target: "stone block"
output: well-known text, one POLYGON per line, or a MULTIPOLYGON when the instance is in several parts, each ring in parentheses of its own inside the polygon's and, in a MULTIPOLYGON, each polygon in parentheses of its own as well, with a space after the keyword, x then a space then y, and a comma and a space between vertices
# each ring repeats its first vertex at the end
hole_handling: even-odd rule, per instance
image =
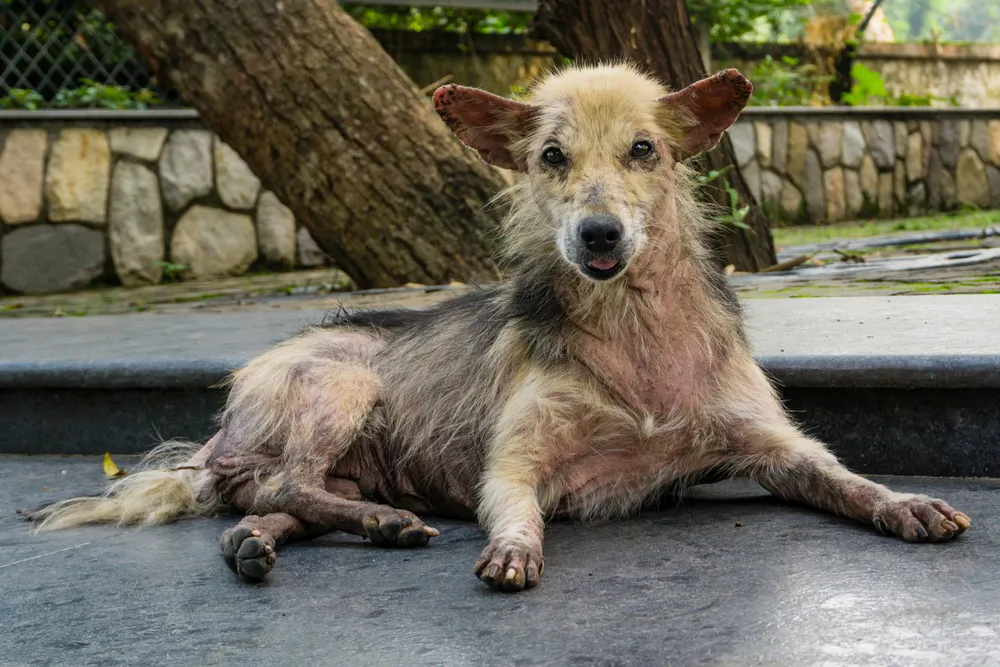
POLYGON ((155 173, 147 167, 121 159, 114 168, 111 184, 109 219, 109 236, 111 253, 116 273, 122 284, 128 286, 158 283, 162 276, 162 267, 159 263, 164 260, 165 250, 163 216, 158 179, 155 173))
POLYGON ((761 166, 765 168, 771 166, 772 150, 772 128, 767 122, 754 122, 756 137, 757 157, 761 166))
POLYGON ((249 215, 233 213, 196 204, 184 214, 177 224, 171 240, 171 262, 185 265, 184 277, 196 279, 239 275, 245 272, 257 258, 257 241, 253 222, 249 215))
POLYGON ((902 121, 897 121, 893 123, 893 125, 895 154, 896 158, 904 157, 907 146, 907 142, 909 133, 906 122, 902 121))
POLYGON ((859 182, 861 190, 873 202, 878 200, 878 178, 879 176, 874 159, 871 155, 865 155, 861 165, 859 182))
POLYGON ((824 168, 830 168, 840 163, 843 147, 844 124, 837 122, 822 122, 819 127, 817 146, 821 163, 824 168))
POLYGON ((38 219, 42 208, 45 153, 47 145, 46 131, 21 129, 10 132, 0 151, 0 220, 10 225, 32 222, 38 219))
POLYGON ((860 183, 860 177, 857 171, 845 169, 843 174, 844 184, 844 192, 846 204, 845 213, 845 218, 851 220, 856 219, 862 208, 864 201, 863 195, 860 183))
POLYGON ((85 287, 103 274, 105 262, 104 234, 100 231, 69 223, 56 225, 34 225, 16 229, 0 239, 0 267, 0 280, 6 288, 28 294, 39 294, 69 291, 85 287))
POLYGON ((802 195, 796 186, 790 180, 785 180, 782 187, 780 198, 780 204, 781 210, 785 216, 790 219, 797 219, 801 212, 803 201, 802 195))
POLYGON ((824 193, 826 204, 826 221, 835 222, 843 221, 846 217, 845 185, 844 170, 840 167, 834 167, 826 171, 824 175, 824 193))
POLYGON ((280 264, 286 266, 294 266, 296 257, 296 223, 294 215, 291 210, 284 206, 272 192, 264 191, 260 196, 257 206, 256 218, 258 247, 261 255, 265 261, 271 264, 280 264))
POLYGON ((987 172, 986 167, 976 151, 972 147, 963 149, 958 159, 955 176, 957 195, 959 203, 970 202, 982 208, 986 208, 990 206, 991 199, 987 172))
POLYGON ((111 150, 115 153, 124 155, 141 161, 152 162, 157 161, 169 131, 165 128, 129 128, 113 128, 109 132, 111 150))
POLYGON ((298 261, 299 266, 307 268, 322 266, 328 263, 328 258, 316 242, 307 228, 301 227, 296 234, 298 261))
POLYGON ((896 151, 893 124, 889 121, 878 120, 871 123, 871 135, 868 140, 868 144, 877 167, 881 171, 888 171, 893 169, 895 163, 896 151))
POLYGON ((212 136, 209 132, 200 130, 177 130, 172 132, 162 151, 159 162, 159 170, 163 200, 169 210, 176 212, 187 206, 191 201, 209 194, 213 190, 212 153, 212 136))
POLYGON ((802 188, 808 213, 811 220, 815 222, 826 220, 827 210, 825 200, 825 182, 819 157, 814 150, 809 149, 805 157, 805 167, 802 188))
POLYGON ((955 121, 943 120, 941 126, 939 148, 941 163, 944 167, 950 170, 954 169, 956 165, 959 153, 961 148, 958 125, 955 121))
POLYGON ((732 144, 738 165, 742 168, 753 158, 756 152, 755 140, 753 123, 746 121, 736 123, 730 127, 727 133, 732 144))
POLYGON ((924 144, 923 139, 920 133, 915 132, 909 135, 907 143, 906 160, 906 174, 908 182, 914 182, 924 177, 924 144))
POLYGON ((990 152, 990 140, 988 126, 986 121, 981 119, 972 120, 969 142, 970 147, 975 149, 981 159, 985 161, 989 160, 990 152))
POLYGON ((789 123, 786 121, 776 121, 772 127, 772 146, 771 165, 773 169, 779 173, 782 173, 786 170, 789 145, 789 123))
POLYGON ((236 152, 215 136, 214 151, 216 188, 221 201, 228 208, 239 210, 247 210, 253 207, 256 202, 261 185, 260 181, 236 152))
POLYGON ((51 148, 46 177, 46 196, 48 207, 48 220, 54 222, 72 221, 102 224, 106 222, 106 218, 110 172, 110 149, 107 136, 103 131, 86 129, 66 129, 61 132, 51 148))
POLYGON ((797 185, 802 183, 805 172, 806 153, 809 149, 808 135, 805 126, 799 123, 792 122, 789 127, 787 162, 787 174, 797 185))

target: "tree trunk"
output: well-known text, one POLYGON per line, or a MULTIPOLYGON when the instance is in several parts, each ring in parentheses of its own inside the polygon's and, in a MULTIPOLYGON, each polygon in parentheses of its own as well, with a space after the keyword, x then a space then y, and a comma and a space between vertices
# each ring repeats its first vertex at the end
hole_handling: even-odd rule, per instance
MULTIPOLYGON (((683 0, 541 0, 533 29, 537 35, 550 41, 561 53, 581 61, 611 60, 626 57, 658 75, 672 88, 680 89, 706 76, 696 37, 683 0)), ((758 271, 775 263, 775 253, 768 223, 739 170, 730 140, 725 135, 720 145, 703 158, 706 170, 729 169, 718 181, 725 179, 738 192, 740 203, 751 207, 743 222, 751 228, 747 230, 730 227, 719 243, 720 258, 744 271, 758 271)), ((730 208, 729 196, 719 183, 707 188, 709 195, 729 213, 730 208)))
POLYGON ((498 222, 483 206, 502 184, 499 175, 464 148, 433 111, 431 105, 370 34, 330 0, 96 0, 121 34, 132 42, 160 79, 175 89, 199 111, 207 125, 238 152, 266 186, 287 204, 313 235, 318 243, 362 288, 395 286, 409 281, 427 284, 496 279, 487 238, 498 222))

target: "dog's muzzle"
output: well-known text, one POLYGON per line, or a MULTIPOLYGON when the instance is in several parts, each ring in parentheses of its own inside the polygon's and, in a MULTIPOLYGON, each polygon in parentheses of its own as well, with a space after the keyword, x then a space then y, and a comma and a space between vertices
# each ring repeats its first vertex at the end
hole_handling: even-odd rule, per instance
POLYGON ((627 259, 622 252, 621 243, 624 233, 623 225, 617 217, 606 214, 585 217, 578 226, 578 265, 582 273, 589 278, 600 281, 608 280, 619 274, 626 267, 627 259))

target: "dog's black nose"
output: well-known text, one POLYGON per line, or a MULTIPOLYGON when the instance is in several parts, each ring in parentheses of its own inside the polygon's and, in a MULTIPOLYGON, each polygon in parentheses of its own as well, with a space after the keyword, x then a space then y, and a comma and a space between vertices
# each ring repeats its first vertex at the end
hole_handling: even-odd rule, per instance
POLYGON ((579 225, 579 234, 587 249, 594 252, 607 252, 614 249, 621 237, 623 228, 619 219, 606 213, 585 218, 579 225))

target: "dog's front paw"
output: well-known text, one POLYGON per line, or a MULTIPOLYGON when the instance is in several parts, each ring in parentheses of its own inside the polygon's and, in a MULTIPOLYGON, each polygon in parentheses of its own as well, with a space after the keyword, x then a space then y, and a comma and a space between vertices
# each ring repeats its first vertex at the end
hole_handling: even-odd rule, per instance
POLYGON ((971 526, 971 519, 963 513, 956 510, 942 500, 916 495, 902 495, 898 499, 888 502, 877 508, 873 518, 874 526, 884 534, 893 534, 911 542, 938 542, 950 540, 963 532, 971 526))
POLYGON ((544 564, 540 545, 534 547, 512 542, 508 540, 494 539, 484 550, 475 563, 475 573, 479 579, 494 589, 509 591, 518 591, 536 586, 544 569, 544 564))

